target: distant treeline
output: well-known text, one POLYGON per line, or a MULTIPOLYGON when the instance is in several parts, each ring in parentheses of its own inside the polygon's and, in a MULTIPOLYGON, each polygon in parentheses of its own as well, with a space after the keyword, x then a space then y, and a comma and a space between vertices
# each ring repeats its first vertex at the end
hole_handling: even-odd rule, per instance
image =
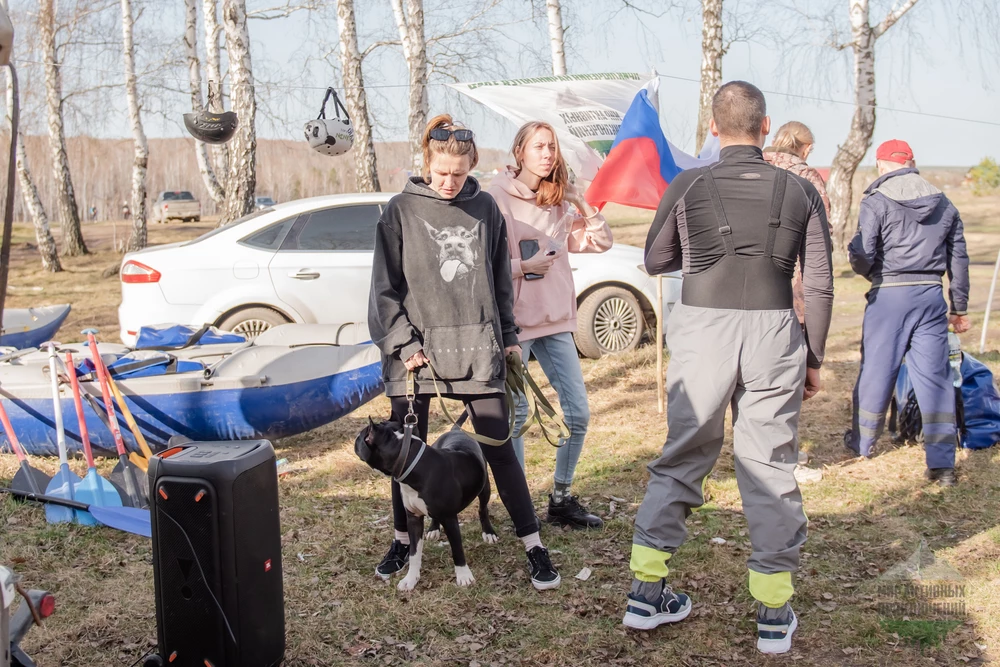
MULTIPOLYGON (((298 198, 355 191, 355 172, 352 154, 335 158, 327 157, 310 150, 305 142, 259 139, 257 143, 257 196, 270 196, 279 202, 298 198)), ((84 221, 91 221, 90 208, 97 207, 96 220, 121 219, 122 205, 130 199, 133 144, 131 139, 100 139, 78 135, 66 139, 78 207, 84 221)), ((216 207, 204 186, 197 164, 193 138, 149 139, 148 195, 151 202, 162 190, 189 190, 200 200, 205 215, 216 215, 216 207)), ((24 140, 33 177, 47 211, 55 213, 55 183, 51 168, 47 136, 25 136, 24 140)), ((376 143, 376 150, 382 187, 387 191, 400 191, 404 185, 410 161, 408 143, 376 143)), ((497 150, 483 150, 478 170, 486 172, 503 166, 507 160, 505 152, 497 150)), ((29 219, 19 190, 15 200, 15 219, 29 219)), ((6 151, 0 151, 0 173, 6 174, 7 164, 6 151)), ((0 133, 0 145, 7 145, 10 133, 0 133)))

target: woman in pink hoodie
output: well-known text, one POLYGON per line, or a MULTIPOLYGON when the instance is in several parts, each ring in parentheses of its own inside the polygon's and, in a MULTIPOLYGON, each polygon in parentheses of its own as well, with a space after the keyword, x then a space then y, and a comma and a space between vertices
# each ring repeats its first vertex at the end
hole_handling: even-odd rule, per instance
MULTIPOLYGON (((569 182, 568 171, 553 128, 543 122, 529 122, 518 130, 512 150, 517 165, 494 178, 488 191, 493 196, 506 219, 514 285, 514 317, 521 330, 519 338, 525 363, 533 355, 557 392, 561 408, 571 435, 557 451, 553 493, 549 497, 547 522, 579 528, 600 528, 604 523, 584 507, 569 492, 574 473, 585 439, 590 415, 585 386, 573 334, 576 330, 576 295, 568 253, 605 252, 613 245, 612 233, 603 216, 586 202, 582 194, 569 182)), ((527 402, 521 399, 516 408, 516 429, 520 429, 527 417, 527 402)), ((524 466, 524 438, 515 438, 513 442, 518 457, 524 466)))

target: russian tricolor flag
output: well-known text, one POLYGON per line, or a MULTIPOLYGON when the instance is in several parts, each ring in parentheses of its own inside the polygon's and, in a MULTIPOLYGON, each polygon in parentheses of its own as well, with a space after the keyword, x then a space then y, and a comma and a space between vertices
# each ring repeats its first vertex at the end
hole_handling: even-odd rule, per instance
POLYGON ((645 209, 656 210, 669 184, 675 176, 685 169, 713 163, 718 160, 718 140, 711 138, 702 151, 703 157, 696 158, 680 151, 667 140, 661 129, 657 105, 658 81, 654 80, 637 94, 624 117, 611 149, 585 194, 587 202, 599 209, 609 202, 645 209))

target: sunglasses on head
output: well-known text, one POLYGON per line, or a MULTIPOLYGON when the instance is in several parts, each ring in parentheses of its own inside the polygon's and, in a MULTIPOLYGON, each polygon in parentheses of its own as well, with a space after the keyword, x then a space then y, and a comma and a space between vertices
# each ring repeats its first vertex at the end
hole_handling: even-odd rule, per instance
POLYGON ((474 136, 473 131, 466 129, 458 129, 437 128, 430 130, 430 138, 439 141, 447 141, 452 135, 458 142, 473 141, 474 136))

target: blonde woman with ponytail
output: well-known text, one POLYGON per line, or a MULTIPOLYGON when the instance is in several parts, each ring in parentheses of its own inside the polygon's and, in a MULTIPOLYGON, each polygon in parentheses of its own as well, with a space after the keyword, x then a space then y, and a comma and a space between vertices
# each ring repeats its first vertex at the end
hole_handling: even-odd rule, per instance
MULTIPOLYGON (((764 150, 764 159, 769 163, 806 179, 816 188, 823 202, 828 219, 830 212, 830 203, 823 178, 815 169, 809 166, 806 162, 813 149, 815 142, 812 132, 805 124, 797 121, 790 121, 781 126, 778 130, 771 146, 764 150)), ((800 267, 796 265, 793 283, 793 306, 800 323, 804 323, 804 314, 805 302, 800 267)))
MULTIPOLYGON (((532 584, 539 590, 557 588, 561 579, 540 540, 537 520, 523 470, 509 438, 509 409, 505 398, 506 353, 520 353, 513 310, 514 296, 505 220, 495 202, 469 173, 479 161, 474 134, 445 114, 430 120, 423 137, 424 175, 410 178, 402 193, 390 199, 377 226, 369 310, 369 328, 373 342, 380 348, 386 393, 391 400, 393 420, 402 423, 407 411, 407 372, 415 372, 415 406, 418 436, 426 442, 429 403, 435 394, 434 376, 444 396, 464 402, 477 434, 506 442, 501 445, 480 447, 493 475, 499 495, 526 550, 532 584)), ((375 573, 386 578, 404 569, 409 559, 407 520, 399 483, 392 481, 394 541, 375 573)))
MULTIPOLYGON (((494 178, 489 190, 506 218, 515 295, 514 317, 521 330, 519 338, 525 361, 533 355, 558 393, 560 406, 572 434, 556 452, 553 486, 545 518, 547 522, 578 529, 601 528, 604 523, 569 493, 586 435, 590 416, 586 389, 573 335, 576 330, 576 291, 567 253, 601 253, 613 247, 612 233, 601 213, 589 205, 581 194, 569 181, 566 165, 553 127, 538 121, 522 125, 515 138, 512 151, 516 164, 494 178)), ((515 430, 519 431, 527 417, 526 400, 517 404, 515 430)), ((514 438, 514 447, 523 466, 524 460, 524 438, 514 438)))

